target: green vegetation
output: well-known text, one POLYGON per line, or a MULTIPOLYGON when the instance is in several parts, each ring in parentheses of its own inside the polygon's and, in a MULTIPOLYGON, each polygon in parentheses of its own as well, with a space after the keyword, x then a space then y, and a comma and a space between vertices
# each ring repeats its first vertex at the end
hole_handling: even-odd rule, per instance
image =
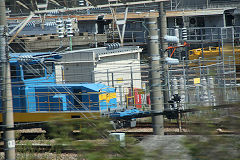
POLYGON ((115 139, 111 136, 109 136, 109 131, 112 127, 108 120, 104 119, 99 119, 97 120, 89 120, 57 121, 50 123, 50 131, 51 135, 55 140, 55 145, 58 146, 57 150, 60 154, 63 150, 70 149, 76 151, 79 160, 86 160, 84 159, 91 160, 140 160, 144 158, 144 153, 140 146, 136 146, 137 142, 135 139, 126 137, 125 142, 126 146, 122 147, 121 142, 115 139))
MULTIPOLYGON (((17 132, 16 137, 16 138, 20 140, 17 140, 16 143, 16 147, 17 155, 16 159, 19 160, 42 160, 47 159, 48 155, 46 154, 39 154, 43 151, 40 151, 40 148, 37 148, 33 147, 33 144, 46 144, 48 145, 50 143, 47 143, 47 139, 46 139, 44 134, 42 134, 37 137, 33 140, 27 140, 23 137, 21 137, 21 134, 17 132)), ((44 152, 46 153, 50 153, 51 148, 50 150, 44 152)))
POLYGON ((236 106, 231 108, 216 110, 209 112, 204 111, 200 116, 194 116, 191 118, 191 122, 201 122, 201 125, 192 125, 190 129, 193 132, 198 135, 187 136, 183 142, 185 146, 189 151, 189 153, 193 158, 195 160, 240 160, 240 135, 239 137, 240 129, 240 113, 239 104, 236 104, 236 106))
MULTIPOLYGON (((17 155, 17 159, 24 160, 40 160, 54 159, 58 160, 62 159, 93 160, 161 160, 177 160, 178 158, 190 155, 192 160, 240 160, 240 135, 240 111, 239 104, 234 105, 231 105, 231 108, 224 108, 216 110, 205 110, 200 112, 200 114, 193 114, 189 120, 194 123, 188 128, 194 135, 186 136, 182 141, 183 146, 180 151, 174 147, 175 145, 180 146, 176 140, 167 140, 167 138, 162 141, 153 141, 147 144, 142 144, 146 147, 143 149, 135 138, 126 137, 124 143, 124 144, 108 134, 112 131, 112 126, 107 119, 87 120, 89 119, 64 120, 58 119, 49 123, 49 134, 53 140, 49 140, 43 135, 39 135, 34 141, 22 139, 24 141, 17 141, 17 155), (38 148, 32 146, 37 143, 40 144, 50 145, 51 147, 44 152, 38 148), (151 147, 152 143, 157 146, 152 148, 151 147), (72 153, 67 153, 64 151, 69 151, 72 153), (173 150, 169 149, 170 146, 173 150), (148 148, 152 149, 147 151, 148 148)), ((144 121, 150 121, 147 117, 144 121)), ((19 133, 16 137, 22 137, 19 133)))

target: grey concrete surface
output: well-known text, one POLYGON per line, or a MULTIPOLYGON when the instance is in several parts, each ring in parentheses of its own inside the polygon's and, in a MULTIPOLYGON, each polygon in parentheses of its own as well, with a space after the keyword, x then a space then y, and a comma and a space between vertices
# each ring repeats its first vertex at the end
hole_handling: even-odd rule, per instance
POLYGON ((177 135, 169 135, 161 136, 157 135, 147 136, 144 140, 141 141, 139 145, 143 147, 148 156, 146 159, 147 160, 191 160, 191 156, 189 155, 188 154, 186 149, 182 144, 181 142, 185 136, 177 135))

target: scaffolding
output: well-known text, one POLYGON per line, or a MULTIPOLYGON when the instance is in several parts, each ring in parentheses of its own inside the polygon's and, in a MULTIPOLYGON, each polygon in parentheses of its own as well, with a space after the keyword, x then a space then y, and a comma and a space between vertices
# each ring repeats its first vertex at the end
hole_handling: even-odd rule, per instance
POLYGON ((190 47, 188 49, 192 51, 190 52, 186 50, 185 53, 186 57, 182 57, 181 64, 176 66, 171 66, 168 72, 169 84, 169 93, 170 97, 175 94, 176 87, 183 98, 184 106, 186 108, 191 108, 194 106, 212 106, 232 103, 239 102, 239 92, 238 90, 240 86, 239 81, 239 59, 240 53, 238 39, 239 41, 239 32, 235 32, 239 30, 239 27, 224 27, 222 28, 188 28, 187 43, 189 41, 190 47), (206 48, 213 45, 215 45, 215 53, 218 54, 214 54, 206 48), (200 46, 197 50, 191 50, 190 46, 200 46), (198 52, 198 55, 193 58, 188 56, 191 54, 196 54, 193 52, 198 52), (208 34, 201 34, 201 30, 202 31, 208 32, 208 34), (200 30, 200 32, 196 32, 196 30, 200 30), (193 41, 192 37, 196 38, 193 41))

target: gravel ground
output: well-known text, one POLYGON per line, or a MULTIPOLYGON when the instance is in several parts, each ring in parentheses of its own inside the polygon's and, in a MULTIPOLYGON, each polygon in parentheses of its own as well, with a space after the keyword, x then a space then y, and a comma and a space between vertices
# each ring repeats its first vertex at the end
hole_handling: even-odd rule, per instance
MULTIPOLYGON (((146 151, 147 152, 151 153, 153 151, 157 149, 162 158, 159 158, 159 160, 164 159, 162 160, 168 159, 175 160, 190 160, 190 159, 185 150, 183 146, 181 145, 180 140, 183 136, 149 136, 144 139, 140 144, 146 151)), ((30 153, 32 154, 17 153, 16 158, 17 156, 17 160, 23 160, 27 159, 36 160, 48 160, 52 159, 61 160, 73 160, 78 159, 78 155, 73 153, 64 153, 60 154, 45 152, 47 153, 30 153)), ((153 132, 153 128, 136 128, 128 129, 130 128, 120 129, 114 131, 117 132, 153 132)), ((22 143, 30 142, 32 144, 38 144, 42 143, 49 144, 53 144, 55 140, 26 140, 24 141, 17 141, 17 144, 22 143)), ((40 128, 35 128, 33 129, 29 129, 19 130, 16 132, 21 133, 45 133, 45 131, 40 128)), ((164 131, 167 132, 178 132, 180 131, 176 128, 165 128, 164 131)), ((0 151, 0 160, 4 160, 4 153, 0 151)), ((187 133, 187 130, 182 131, 187 133)), ((150 159, 152 158, 148 159, 146 160, 152 160, 150 159)))
POLYGON ((156 136, 154 135, 146 137, 143 141, 141 141, 139 145, 143 147, 146 153, 152 154, 156 153, 157 154, 156 157, 152 158, 149 157, 149 158, 145 160, 156 160, 154 159, 163 160, 191 160, 191 158, 188 154, 187 151, 181 143, 182 139, 185 136, 179 135, 172 135, 158 136, 156 136))
MULTIPOLYGON (((66 154, 65 153, 61 154, 51 153, 41 153, 31 154, 27 154, 17 153, 16 158, 17 156, 17 160, 24 160, 28 159, 33 160, 54 160, 52 159, 59 160, 76 160, 78 156, 77 155, 77 154, 70 153, 66 154)), ((0 160, 4 160, 4 153, 2 152, 0 152, 0 160)))
MULTIPOLYGON (((131 129, 127 128, 122 128, 124 129, 118 129, 113 131, 116 132, 151 132, 149 133, 153 132, 153 128, 129 128, 131 129)), ((174 132, 179 132, 179 129, 177 128, 164 128, 164 131, 167 132, 172 132, 176 133, 174 132)), ((182 132, 190 132, 186 129, 182 129, 182 132)))
POLYGON ((30 129, 25 129, 15 131, 18 133, 46 133, 46 131, 44 130, 41 129, 43 128, 34 128, 30 129))

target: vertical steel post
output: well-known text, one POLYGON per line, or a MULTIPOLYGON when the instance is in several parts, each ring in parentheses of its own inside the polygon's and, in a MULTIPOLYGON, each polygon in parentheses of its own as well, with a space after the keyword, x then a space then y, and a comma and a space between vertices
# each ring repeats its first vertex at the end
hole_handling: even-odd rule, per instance
POLYGON ((69 37, 69 43, 70 51, 74 50, 72 48, 72 37, 69 37))
POLYGON ((195 95, 196 101, 196 103, 199 104, 200 100, 200 85, 198 84, 196 84, 196 90, 195 88, 196 97, 195 95))
POLYGON ((166 14, 164 8, 164 2, 160 2, 159 5, 159 21, 160 35, 161 57, 162 58, 163 58, 162 64, 163 72, 163 78, 164 82, 163 91, 164 103, 164 107, 167 108, 169 98, 168 91, 168 66, 165 62, 164 60, 168 57, 168 52, 166 50, 168 47, 168 43, 164 40, 164 36, 167 35, 167 21, 166 14))
MULTIPOLYGON (((149 18, 148 20, 147 18, 147 23, 149 31, 148 42, 148 52, 151 58, 150 63, 150 69, 151 67, 150 74, 150 89, 151 105, 151 109, 153 113, 158 113, 163 111, 164 109, 164 104, 161 86, 160 74, 159 69, 160 71, 160 62, 159 45, 158 40, 159 42, 158 29, 157 18, 149 18)), ((163 117, 162 115, 152 116, 153 134, 158 135, 164 135, 163 117)))
POLYGON ((110 85, 109 82, 109 70, 107 68, 107 79, 108 87, 110 85))
MULTIPOLYGON (((169 80, 168 81, 167 88, 168 86, 167 90, 168 88, 168 95, 169 99, 168 100, 170 99, 172 94, 171 89, 170 78, 172 78, 172 74, 171 71, 167 71, 167 76, 169 80)), ((166 107, 169 108, 169 105, 166 107)), ((165 109, 166 109, 166 108, 165 107, 165 109)))
MULTIPOLYGON (((221 54, 222 60, 222 66, 223 78, 222 76, 223 80, 224 94, 224 102, 227 94, 227 92, 226 89, 227 91, 226 84, 226 77, 225 64, 225 60, 224 45, 224 38, 223 34, 224 36, 223 29, 227 32, 226 30, 228 28, 221 28, 221 46, 222 50, 221 54)), ((226 37, 227 35, 227 34, 226 32, 226 37)), ((225 18, 225 13, 224 16, 225 18)))
POLYGON ((200 78, 202 77, 202 65, 201 58, 203 57, 199 57, 199 66, 200 78))
POLYGON ((114 87, 114 73, 112 71, 112 87, 114 87))
MULTIPOLYGON (((204 57, 204 46, 203 43, 201 43, 201 50, 202 50, 201 59, 202 59, 202 63, 200 64, 200 67, 202 67, 202 70, 205 77, 205 69, 204 70, 205 62, 204 61, 205 61, 205 57, 204 57), (203 66, 203 67, 202 66, 203 66)), ((200 74, 201 74, 201 73, 200 74)))
POLYGON ((135 100, 133 99, 135 99, 134 95, 135 96, 134 90, 133 77, 133 73, 132 66, 130 67, 131 73, 131 101, 134 107, 135 107, 135 100))
POLYGON ((188 84, 188 67, 186 62, 185 64, 186 57, 183 57, 183 76, 184 88, 184 92, 183 90, 184 94, 184 101, 183 99, 184 103, 183 102, 184 106, 185 109, 186 104, 185 106, 185 102, 188 102, 189 95, 188 94, 188 90, 186 89, 188 89, 186 85, 188 84), (185 67, 186 64, 186 69, 185 67))
POLYGON ((7 160, 15 160, 15 137, 13 128, 14 128, 13 112, 12 95, 11 79, 10 72, 10 68, 9 57, 7 49, 6 38, 6 34, 7 30, 6 25, 6 19, 5 2, 4 0, 0 0, 0 54, 1 74, 0 78, 1 80, 1 91, 3 112, 3 117, 4 133, 3 137, 5 158, 7 160))
POLYGON ((119 89, 120 101, 120 106, 122 110, 123 107, 123 98, 122 87, 123 86, 119 85, 119 89))
POLYGON ((234 76, 234 86, 233 86, 235 89, 234 94, 235 92, 234 98, 237 98, 237 91, 238 93, 237 88, 237 76, 236 63, 237 61, 236 60, 235 45, 235 41, 234 43, 235 39, 235 31, 234 27, 230 28, 232 29, 232 40, 233 54, 233 62, 234 76))
POLYGON ((97 37, 97 33, 94 33, 94 38, 95 44, 95 48, 98 48, 98 42, 97 37))
POLYGON ((223 27, 226 27, 226 15, 227 14, 223 13, 223 27))

